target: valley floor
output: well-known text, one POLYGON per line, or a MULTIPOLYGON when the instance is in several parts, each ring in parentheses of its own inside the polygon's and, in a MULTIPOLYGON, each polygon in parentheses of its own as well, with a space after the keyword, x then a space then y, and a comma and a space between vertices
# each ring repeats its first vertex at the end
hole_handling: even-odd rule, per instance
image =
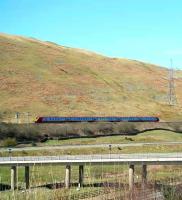
MULTIPOLYGON (((27 199, 44 200, 53 199, 57 200, 64 199, 86 199, 99 197, 98 199, 105 196, 110 197, 106 194, 112 193, 115 197, 119 195, 118 199, 126 198, 128 194, 128 165, 112 164, 114 165, 100 165, 102 166, 89 165, 85 166, 84 181, 84 188, 78 188, 78 166, 73 166, 71 180, 73 186, 70 190, 64 189, 65 170, 65 166, 54 166, 50 165, 46 166, 37 166, 35 165, 30 168, 30 176, 31 178, 30 183, 31 189, 26 191, 24 181, 24 168, 20 166, 18 168, 18 191, 13 192, 9 190, 10 184, 10 167, 0 167, 0 199, 4 200, 8 199, 21 200, 27 199)), ((15 156, 58 155, 67 154, 71 155, 78 154, 96 154, 101 153, 105 154, 114 153, 142 153, 163 152, 167 153, 172 152, 182 152, 182 144, 161 145, 128 146, 120 148, 118 147, 114 147, 110 149, 106 147, 89 148, 65 149, 31 150, 14 151, 10 154, 7 152, 0 152, 0 156, 15 156)), ((111 144, 115 144, 143 142, 173 142, 182 141, 182 134, 165 131, 150 131, 134 136, 118 136, 80 139, 60 140, 50 140, 44 143, 38 143, 37 146, 51 147, 57 145, 68 145, 91 144, 98 144, 102 143, 111 144)), ((156 187, 160 187, 160 191, 165 191, 165 195, 174 195, 178 185, 182 183, 182 166, 148 166, 148 177, 147 177, 149 188, 155 189, 156 187)), ((135 179, 136 189, 141 188, 139 183, 141 182, 141 166, 135 166, 135 179)))

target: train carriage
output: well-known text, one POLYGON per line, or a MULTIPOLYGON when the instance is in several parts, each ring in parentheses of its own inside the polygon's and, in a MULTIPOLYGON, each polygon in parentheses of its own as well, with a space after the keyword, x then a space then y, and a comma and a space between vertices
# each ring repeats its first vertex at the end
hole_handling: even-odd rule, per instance
POLYGON ((157 117, 145 116, 147 117, 116 117, 112 116, 104 117, 61 117, 47 116, 45 117, 38 117, 35 123, 57 123, 74 122, 158 122, 159 120, 159 118, 157 117))

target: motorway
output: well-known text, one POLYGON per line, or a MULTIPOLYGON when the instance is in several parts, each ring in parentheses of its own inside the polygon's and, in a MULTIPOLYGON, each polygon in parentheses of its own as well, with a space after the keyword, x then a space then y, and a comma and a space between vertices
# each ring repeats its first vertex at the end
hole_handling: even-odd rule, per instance
MULTIPOLYGON (((97 144, 84 144, 62 145, 50 146, 46 146, 28 147, 21 147, 11 148, 12 151, 31 151, 44 150, 48 150, 65 149, 71 149, 88 148, 109 148, 110 144, 112 148, 113 147, 121 147, 119 148, 125 147, 129 147, 146 146, 164 145, 178 145, 182 144, 182 142, 154 142, 150 143, 148 142, 138 143, 134 142, 136 143, 125 143, 111 144, 107 143, 97 144)), ((0 152, 8 152, 10 148, 0 148, 0 152)))
POLYGON ((50 156, 38 156, 16 157, 0 157, 0 165, 8 166, 9 165, 23 165, 23 166, 39 164, 39 165, 48 164, 60 164, 64 165, 71 164, 77 164, 75 165, 82 164, 111 164, 115 163, 126 164, 137 164, 166 165, 171 165, 182 164, 182 153, 149 153, 145 154, 144 153, 140 154, 113 154, 83 155, 72 155, 50 156))

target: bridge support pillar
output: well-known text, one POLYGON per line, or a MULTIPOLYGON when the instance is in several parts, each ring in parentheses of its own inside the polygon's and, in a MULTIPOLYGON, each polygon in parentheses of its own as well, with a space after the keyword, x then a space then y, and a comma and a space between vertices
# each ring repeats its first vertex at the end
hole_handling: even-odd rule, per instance
POLYGON ((132 165, 129 165, 129 190, 132 191, 134 186, 134 165, 130 164, 132 165))
POLYGON ((145 165, 142 165, 142 187, 146 187, 145 186, 147 182, 147 165, 143 164, 145 165))
POLYGON ((84 166, 82 165, 80 165, 79 168, 79 182, 78 186, 81 187, 83 186, 84 170, 84 166))
POLYGON ((30 177, 29 172, 30 174, 29 170, 30 172, 30 167, 29 166, 25 166, 25 188, 28 189, 29 189, 30 185, 30 177))
POLYGON ((68 188, 70 187, 71 171, 71 166, 70 165, 66 165, 66 169, 65 180, 65 187, 68 188))
POLYGON ((17 167, 16 166, 12 166, 11 169, 11 190, 15 190, 17 187, 17 167))

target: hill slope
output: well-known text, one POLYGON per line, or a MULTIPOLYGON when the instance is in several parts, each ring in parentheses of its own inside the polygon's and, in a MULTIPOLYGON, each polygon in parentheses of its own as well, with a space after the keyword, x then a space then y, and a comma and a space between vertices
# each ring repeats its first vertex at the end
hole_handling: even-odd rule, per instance
POLYGON ((182 116, 181 108, 182 100, 182 93, 180 90, 182 83, 179 79, 181 72, 179 72, 176 80, 178 103, 178 107, 171 107, 166 104, 167 84, 167 69, 137 61, 131 60, 105 57, 97 54, 82 50, 65 47, 49 42, 43 42, 35 39, 9 35, 4 34, 0 34, 0 112, 7 116, 17 112, 30 112, 32 116, 43 115, 63 115, 67 116, 74 115, 122 115, 126 116, 131 115, 158 115, 164 120, 180 120, 182 116))

